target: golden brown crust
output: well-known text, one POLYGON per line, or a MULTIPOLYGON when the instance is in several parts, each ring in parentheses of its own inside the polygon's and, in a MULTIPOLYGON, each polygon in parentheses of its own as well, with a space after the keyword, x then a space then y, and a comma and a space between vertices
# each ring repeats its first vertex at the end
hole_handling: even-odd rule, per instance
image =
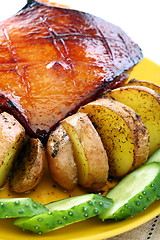
POLYGON ((31 1, 33 2, 16 15, 7 20, 0 23, 0 77, 1 81, 0 92, 0 107, 14 115, 23 125, 30 136, 35 137, 45 138, 53 127, 62 119, 75 110, 81 105, 94 99, 105 89, 116 87, 120 83, 125 80, 120 77, 126 70, 130 69, 141 60, 142 56, 140 48, 119 28, 101 19, 86 13, 68 9, 51 7, 31 1))

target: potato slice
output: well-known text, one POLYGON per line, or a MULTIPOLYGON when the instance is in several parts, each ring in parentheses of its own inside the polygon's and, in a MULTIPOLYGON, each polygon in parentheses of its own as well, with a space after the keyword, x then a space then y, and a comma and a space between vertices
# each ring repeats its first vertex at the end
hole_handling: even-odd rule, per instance
POLYGON ((98 134, 87 115, 84 113, 77 113, 63 120, 62 124, 70 138, 72 142, 73 146, 74 156, 76 161, 78 172, 78 182, 81 186, 94 189, 98 189, 104 186, 107 181, 108 177, 108 158, 106 152, 104 148, 101 140, 98 134))
POLYGON ((130 171, 142 165, 147 159, 149 151, 149 139, 147 130, 142 121, 140 117, 130 108, 118 102, 111 99, 100 99, 86 105, 82 107, 79 111, 87 113, 99 134, 102 140, 104 146, 107 152, 109 163, 109 172, 111 176, 119 177, 123 177, 130 171))
POLYGON ((136 86, 134 85, 138 86, 142 86, 150 88, 155 91, 159 94, 160 94, 160 86, 152 82, 141 80, 132 79, 126 84, 129 86, 136 86))
POLYGON ((49 167, 51 174, 52 177, 59 185, 68 190, 73 190, 77 185, 77 169, 73 154, 72 144, 70 139, 62 125, 61 125, 57 127, 57 129, 50 134, 47 144, 47 151, 49 167))
POLYGON ((24 138, 25 140, 25 131, 24 129, 21 125, 14 117, 9 114, 5 112, 1 113, 0 114, 0 140, 1 138, 0 145, 0 150, 1 148, 0 155, 0 186, 2 186, 5 182, 11 169, 13 162, 17 156, 23 144, 24 138))
POLYGON ((153 90, 149 88, 142 86, 127 86, 119 88, 118 88, 114 90, 110 91, 102 97, 111 97, 111 98, 121 102, 121 103, 125 104, 135 110, 136 113, 140 115, 144 123, 148 130, 150 138, 150 151, 149 156, 154 152, 160 147, 160 96, 153 90))
POLYGON ((14 164, 11 175, 10 180, 10 187, 12 191, 19 193, 25 192, 34 188, 40 181, 42 177, 45 167, 46 153, 44 148, 40 140, 38 139, 29 138, 28 141, 23 148, 18 157, 17 161, 14 162, 14 164))

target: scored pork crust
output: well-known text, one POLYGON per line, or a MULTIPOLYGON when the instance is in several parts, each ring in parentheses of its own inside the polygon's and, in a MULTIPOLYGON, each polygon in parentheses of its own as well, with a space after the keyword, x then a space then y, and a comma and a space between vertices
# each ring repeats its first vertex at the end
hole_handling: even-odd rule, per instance
POLYGON ((141 49, 118 27, 90 14, 74 10, 50 6, 34 1, 29 1, 27 5, 19 12, 14 16, 0 23, 0 109, 4 110, 14 115, 17 120, 24 126, 28 134, 32 137, 46 138, 55 125, 61 120, 76 109, 81 105, 95 99, 102 91, 110 88, 114 88, 124 81, 123 74, 130 69, 142 59, 141 49))

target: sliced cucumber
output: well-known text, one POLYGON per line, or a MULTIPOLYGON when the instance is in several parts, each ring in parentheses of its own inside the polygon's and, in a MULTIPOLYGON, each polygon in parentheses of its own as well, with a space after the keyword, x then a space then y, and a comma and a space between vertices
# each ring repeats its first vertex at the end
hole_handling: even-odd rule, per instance
POLYGON ((144 165, 138 169, 129 174, 125 177, 106 195, 108 198, 112 198, 114 202, 112 206, 99 215, 102 220, 109 219, 121 220, 125 219, 130 216, 132 216, 142 211, 147 208, 150 204, 160 197, 160 164, 155 162, 144 165))
POLYGON ((48 209, 44 206, 37 202, 29 198, 1 198, 0 201, 0 218, 8 218, 27 217, 31 217, 37 214, 43 213, 44 212, 48 212, 48 209))
POLYGON ((45 206, 49 209, 49 213, 45 213, 29 218, 20 218, 15 220, 14 223, 17 226, 21 227, 22 229, 29 230, 31 231, 39 234, 48 232, 52 230, 57 229, 76 222, 81 221, 86 219, 97 215, 102 212, 108 208, 113 204, 112 200, 106 197, 104 197, 98 194, 87 194, 83 195, 72 197, 58 201, 53 202, 46 205, 45 206))
POLYGON ((147 163, 156 162, 160 162, 160 148, 156 150, 148 159, 146 163, 149 164, 147 163))

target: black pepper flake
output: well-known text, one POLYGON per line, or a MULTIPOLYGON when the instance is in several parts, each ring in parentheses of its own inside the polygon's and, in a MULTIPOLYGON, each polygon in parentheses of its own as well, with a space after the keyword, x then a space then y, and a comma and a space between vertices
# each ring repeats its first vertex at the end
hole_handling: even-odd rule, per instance
POLYGON ((52 154, 51 154, 53 158, 57 155, 58 151, 58 149, 54 149, 52 152, 52 154))

